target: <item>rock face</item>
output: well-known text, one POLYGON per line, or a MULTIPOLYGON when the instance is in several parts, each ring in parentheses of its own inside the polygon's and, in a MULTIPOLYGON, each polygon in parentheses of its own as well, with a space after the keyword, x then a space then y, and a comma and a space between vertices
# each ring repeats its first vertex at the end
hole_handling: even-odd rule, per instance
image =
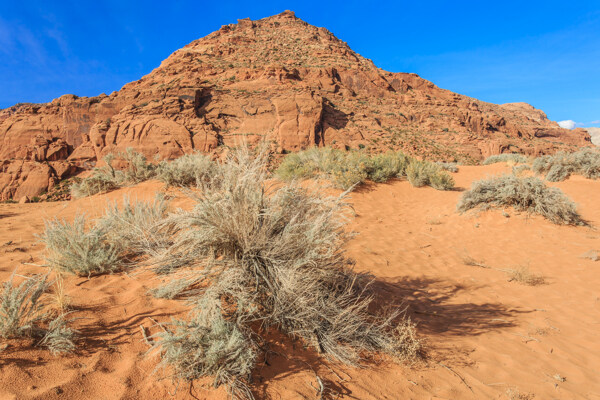
POLYGON ((273 149, 282 153, 323 145, 344 148, 366 148, 372 151, 399 149, 431 159, 474 161, 493 154, 516 151, 531 154, 540 154, 591 144, 587 132, 562 129, 542 112, 525 103, 495 105, 443 90, 414 74, 385 72, 355 52, 325 29, 312 26, 287 12, 257 21, 245 19, 229 25, 176 51, 151 73, 111 94, 86 99, 67 94, 47 104, 20 104, 0 111, 0 200, 38 195, 77 170, 90 168, 106 154, 132 147, 150 157, 173 158, 192 151, 219 152, 223 147, 266 139, 273 142, 273 149))
POLYGON ((594 145, 599 146, 600 146, 600 128, 596 128, 592 127, 590 128, 584 128, 591 137, 591 140, 594 145))

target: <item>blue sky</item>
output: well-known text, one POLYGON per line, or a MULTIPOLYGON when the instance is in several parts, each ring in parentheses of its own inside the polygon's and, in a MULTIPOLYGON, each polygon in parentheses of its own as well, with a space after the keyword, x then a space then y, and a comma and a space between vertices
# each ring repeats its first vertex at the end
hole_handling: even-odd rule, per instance
POLYGON ((258 2, 210 1, 68 1, 6 1, 0 2, 0 109, 21 102, 46 102, 66 93, 89 96, 112 92, 148 73, 172 52, 188 43, 240 18, 259 19, 291 8, 299 17, 316 26, 324 26, 362 55, 373 60, 380 68, 397 72, 414 72, 444 88, 483 100, 498 103, 524 101, 544 110, 552 120, 572 120, 584 126, 600 126, 600 0, 586 1, 445 1, 262 1, 258 2))

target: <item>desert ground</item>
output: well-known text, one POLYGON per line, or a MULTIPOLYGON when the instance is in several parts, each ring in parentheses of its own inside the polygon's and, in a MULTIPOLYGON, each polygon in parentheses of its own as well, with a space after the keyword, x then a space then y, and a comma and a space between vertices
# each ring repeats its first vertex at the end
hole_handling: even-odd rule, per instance
MULTIPOLYGON (((597 334, 600 324, 600 263, 582 255, 600 249, 600 207, 600 182, 574 176, 561 183, 548 183, 563 190, 576 204, 590 227, 558 226, 540 217, 517 213, 511 209, 459 214, 454 210, 462 191, 481 178, 511 171, 509 166, 502 163, 486 166, 461 166, 455 176, 457 191, 438 191, 429 187, 415 188, 405 181, 366 185, 349 194, 355 214, 349 228, 357 233, 346 248, 358 271, 368 271, 376 277, 375 288, 390 303, 404 305, 425 345, 425 358, 413 364, 399 365, 383 358, 361 370, 318 361, 315 353, 288 339, 272 334, 273 350, 253 375, 252 387, 256 398, 289 399, 317 399, 321 383, 327 398, 357 399, 600 399, 600 345, 597 334), (531 286, 511 279, 511 271, 526 267, 544 280, 531 286)), ((0 399, 227 399, 225 388, 213 389, 207 380, 173 383, 165 371, 155 371, 158 359, 147 354, 149 347, 141 332, 151 335, 161 329, 159 324, 186 313, 182 302, 156 299, 146 293, 155 283, 151 276, 123 272, 89 278, 68 276, 65 282, 66 293, 70 296, 75 328, 81 332, 76 353, 56 357, 30 340, 10 340, 0 355, 0 399)), ((71 201, 28 204, 0 204, 0 279, 5 282, 16 269, 21 276, 44 272, 44 247, 35 236, 44 230, 44 220, 56 217, 70 220, 80 211, 95 217, 104 211, 107 200, 120 201, 125 194, 135 199, 150 199, 164 187, 159 181, 150 181, 111 192, 71 201)), ((191 203, 179 190, 169 189, 174 207, 189 207, 191 203)))

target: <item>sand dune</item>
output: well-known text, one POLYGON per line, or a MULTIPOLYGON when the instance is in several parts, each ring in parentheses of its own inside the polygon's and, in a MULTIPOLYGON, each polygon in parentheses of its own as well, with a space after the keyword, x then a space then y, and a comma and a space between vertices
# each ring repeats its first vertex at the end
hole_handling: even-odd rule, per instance
MULTIPOLYGON (((518 214, 511 209, 459 215, 454 210, 461 191, 440 192, 429 188, 414 188, 407 182, 395 181, 388 184, 368 185, 350 195, 356 215, 350 227, 358 233, 348 246, 348 253, 356 262, 356 269, 374 274, 378 291, 386 301, 405 304, 426 344, 427 358, 416 366, 397 365, 386 359, 363 370, 318 363, 315 354, 290 340, 273 334, 274 352, 253 377, 256 398, 316 398, 316 372, 333 398, 362 399, 528 399, 600 399, 600 344, 596 338, 600 322, 600 263, 579 256, 590 250, 600 250, 600 234, 595 228, 556 226, 542 218, 518 214), (546 283, 531 287, 512 280, 506 271, 524 266, 544 277, 546 283), (467 256, 490 268, 465 265, 467 256)), ((142 337, 140 324, 151 334, 159 331, 153 321, 166 322, 186 311, 181 302, 155 299, 145 293, 154 283, 150 276, 121 273, 90 278, 69 277, 66 282, 67 293, 72 299, 76 327, 82 334, 76 354, 54 358, 48 351, 34 347, 30 341, 10 341, 0 356, 0 399, 226 399, 225 389, 211 389, 208 380, 175 385, 160 372, 153 373, 158 360, 145 356, 148 348, 142 337)), ((154 181, 104 194, 69 202, 26 204, 0 204, 0 278, 5 281, 17 266, 20 274, 41 273, 43 260, 43 248, 34 235, 43 232, 44 220, 55 217, 70 219, 80 212, 93 216, 102 212, 107 200, 121 200, 126 193, 133 198, 150 199, 163 185, 154 181)), ((600 225, 600 183, 576 176, 556 184, 577 203, 582 216, 594 226, 600 225)), ((468 188, 472 181, 511 170, 505 164, 462 168, 454 175, 459 188, 468 188)), ((175 190, 174 206, 185 207, 191 203, 175 190)))

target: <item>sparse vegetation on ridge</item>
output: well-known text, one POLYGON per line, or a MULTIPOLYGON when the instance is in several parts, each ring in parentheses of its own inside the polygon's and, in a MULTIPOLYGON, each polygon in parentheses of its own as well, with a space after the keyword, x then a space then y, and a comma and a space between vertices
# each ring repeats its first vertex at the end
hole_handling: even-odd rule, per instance
POLYGON ((214 172, 214 164, 209 157, 198 153, 188 154, 171 161, 162 161, 156 165, 148 162, 144 155, 129 148, 123 153, 109 154, 103 158, 106 165, 94 169, 89 177, 75 181, 71 186, 71 194, 74 199, 111 191, 128 184, 136 184, 150 179, 157 178, 169 186, 190 187, 198 186, 201 181, 206 180, 209 175, 214 172), (113 163, 116 157, 124 159, 128 166, 123 170, 118 170, 113 167, 113 163))
POLYGON ((439 190, 450 190, 454 185, 454 180, 441 166, 431 162, 417 160, 400 152, 390 152, 371 156, 359 151, 353 151, 345 152, 329 148, 314 148, 296 153, 286 156, 276 172, 282 180, 289 181, 296 179, 323 178, 331 180, 337 187, 347 190, 368 180, 376 182, 385 182, 390 179, 407 177, 413 186, 431 186, 439 190))
POLYGON ((465 192, 460 199, 456 209, 460 212, 464 212, 474 208, 501 207, 512 207, 519 211, 542 215, 555 224, 585 225, 574 204, 560 189, 548 187, 540 179, 533 177, 522 178, 511 175, 507 175, 473 182, 471 189, 465 192))

